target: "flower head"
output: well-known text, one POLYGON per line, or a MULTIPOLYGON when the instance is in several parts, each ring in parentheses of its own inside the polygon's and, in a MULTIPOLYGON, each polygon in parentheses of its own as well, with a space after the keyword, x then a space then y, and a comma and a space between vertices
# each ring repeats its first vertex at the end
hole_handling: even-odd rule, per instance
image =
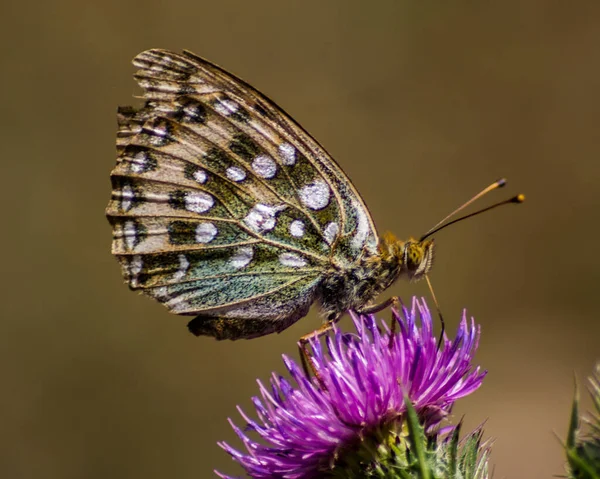
POLYGON ((317 340, 310 341, 312 362, 318 377, 307 377, 296 363, 286 355, 282 358, 295 384, 280 376, 273 374, 270 389, 258 382, 262 398, 252 398, 259 419, 254 420, 238 409, 247 424, 244 431, 229 421, 246 448, 246 453, 238 451, 226 443, 219 443, 253 478, 284 478, 288 479, 322 477, 326 471, 331 471, 357 450, 383 448, 391 430, 397 436, 402 428, 402 417, 407 412, 406 401, 411 402, 425 430, 438 426, 456 400, 471 393, 481 385, 485 373, 472 366, 472 359, 478 343, 479 331, 473 320, 467 321, 465 313, 459 326, 456 339, 452 341, 445 337, 439 350, 433 331, 431 315, 424 301, 414 299, 410 309, 403 307, 402 312, 393 310, 394 333, 383 320, 378 320, 372 315, 352 315, 356 334, 343 333, 336 326, 332 335, 326 336, 325 347, 317 340), (262 441, 258 442, 248 436, 249 432, 255 433, 262 441))

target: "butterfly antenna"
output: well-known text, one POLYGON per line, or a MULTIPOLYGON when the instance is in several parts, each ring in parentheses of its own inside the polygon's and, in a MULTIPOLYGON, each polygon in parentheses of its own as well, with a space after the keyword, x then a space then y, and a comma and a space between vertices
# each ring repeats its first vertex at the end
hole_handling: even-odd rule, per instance
POLYGON ((424 275, 426 280, 432 297, 439 317, 441 325, 441 329, 437 347, 439 351, 440 349, 444 335, 445 329, 445 322, 440 308, 431 283, 428 275, 424 275))
POLYGON ((494 204, 472 213, 465 215, 447 223, 433 230, 427 234, 421 237, 420 241, 422 241, 428 237, 441 230, 451 225, 464 220, 471 217, 475 216, 490 210, 503 205, 513 203, 523 203, 525 200, 525 194, 519 194, 508 199, 494 204))
POLYGON ((512 203, 521 203, 525 200, 525 196, 522 194, 517 195, 507 200, 502 201, 467 215, 465 215, 450 222, 446 223, 447 220, 454 216, 474 202, 488 193, 498 188, 505 186, 506 180, 503 178, 496 181, 474 196, 440 221, 419 239, 422 241, 433 234, 450 225, 505 204, 512 203))
POLYGON ((507 182, 505 178, 501 178, 490 185, 474 196, 466 202, 456 209, 449 214, 435 225, 427 232, 423 235, 422 239, 432 234, 439 227, 449 219, 458 213, 478 199, 490 192, 498 188, 505 186, 507 182))

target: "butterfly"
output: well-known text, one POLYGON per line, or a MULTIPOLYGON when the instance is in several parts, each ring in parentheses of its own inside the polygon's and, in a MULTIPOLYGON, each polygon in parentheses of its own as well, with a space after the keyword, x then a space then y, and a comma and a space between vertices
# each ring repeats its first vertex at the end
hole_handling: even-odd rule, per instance
POLYGON ((133 60, 145 102, 141 108, 123 107, 118 108, 117 163, 111 174, 112 196, 106 212, 113 229, 112 252, 120 263, 124 277, 130 288, 155 298, 176 314, 194 316, 187 326, 195 335, 208 335, 220 339, 251 338, 282 331, 307 314, 312 303, 318 303, 328 325, 349 310, 364 312, 376 310, 375 298, 401 277, 411 280, 422 279, 432 268, 434 249, 433 239, 401 240, 390 234, 379 236, 367 206, 343 170, 317 141, 270 99, 239 78, 186 50, 181 54, 155 48, 141 53, 133 60))

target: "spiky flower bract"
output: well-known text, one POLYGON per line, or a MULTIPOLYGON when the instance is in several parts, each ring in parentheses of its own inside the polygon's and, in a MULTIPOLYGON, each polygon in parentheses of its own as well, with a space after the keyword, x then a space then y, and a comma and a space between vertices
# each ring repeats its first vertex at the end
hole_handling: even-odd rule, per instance
MULTIPOLYGON (((317 340, 311 341, 313 366, 319 377, 307 377, 299 366, 287 356, 282 357, 293 382, 273 373, 270 389, 258 381, 261 397, 252 398, 259 419, 252 419, 239 409, 246 423, 245 431, 229 421, 248 452, 241 452, 224 442, 219 444, 254 478, 271 478, 294 479, 324 477, 377 477, 414 477, 405 475, 383 476, 377 474, 392 465, 402 466, 403 460, 398 461, 399 454, 412 464, 416 450, 407 419, 407 408, 413 408, 423 434, 434 431, 448 414, 454 402, 476 390, 486 374, 471 363, 478 344, 479 330, 472 319, 468 321, 464 312, 454 341, 444 337, 442 347, 438 349, 430 313, 424 301, 414 299, 410 308, 392 312, 395 331, 391 331, 386 322, 371 315, 352 315, 356 333, 344 333, 337 327, 325 338, 325 347, 317 340), (259 441, 252 439, 248 433, 257 434, 259 441)), ((435 456, 444 457, 443 445, 435 456)), ((470 464, 479 464, 476 453, 470 464)), ((446 441, 446 447, 457 444, 457 437, 455 442, 446 441)), ((484 477, 472 475, 463 477, 484 477)))
POLYGON ((589 388, 595 411, 588 416, 585 420, 589 426, 587 432, 583 433, 580 428, 579 407, 579 399, 577 389, 574 398, 566 447, 569 477, 575 479, 600 479, 600 363, 598 363, 593 374, 589 379, 589 388))

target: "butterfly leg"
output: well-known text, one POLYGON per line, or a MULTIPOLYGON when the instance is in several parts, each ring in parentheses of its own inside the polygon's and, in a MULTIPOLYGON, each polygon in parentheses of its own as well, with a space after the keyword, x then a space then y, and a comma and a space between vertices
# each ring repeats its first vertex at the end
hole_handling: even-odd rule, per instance
POLYGON ((373 314, 381 311, 387 308, 392 305, 397 308, 401 305, 400 298, 397 296, 393 296, 382 302, 374 305, 367 306, 357 311, 360 314, 373 314))
MULTIPOLYGON (((381 303, 365 307, 359 311, 359 314, 371 314, 379 312, 386 308, 390 306, 399 311, 401 307, 401 302, 399 296, 392 296, 386 300, 381 303)), ((396 321, 394 318, 393 313, 392 316, 390 326, 390 332, 389 347, 391 348, 393 343, 393 339, 396 331, 396 321)))
MULTIPOLYGON (((318 381, 320 386, 324 390, 328 390, 312 359, 307 348, 309 341, 313 339, 317 339, 333 329, 333 325, 340 319, 341 315, 331 315, 329 320, 316 330, 301 337, 299 341, 299 346, 300 354, 305 375, 309 378, 311 372, 318 381)), ((348 427, 360 430, 363 428, 363 424, 354 424, 347 422, 334 405, 333 406, 333 410, 340 422, 348 427)))
POLYGON ((323 388, 326 389, 313 361, 309 353, 307 346, 310 340, 319 338, 329 331, 333 329, 334 320, 329 320, 316 330, 303 336, 299 340, 299 347, 301 360, 303 369, 306 376, 310 378, 310 371, 315 376, 323 388))

